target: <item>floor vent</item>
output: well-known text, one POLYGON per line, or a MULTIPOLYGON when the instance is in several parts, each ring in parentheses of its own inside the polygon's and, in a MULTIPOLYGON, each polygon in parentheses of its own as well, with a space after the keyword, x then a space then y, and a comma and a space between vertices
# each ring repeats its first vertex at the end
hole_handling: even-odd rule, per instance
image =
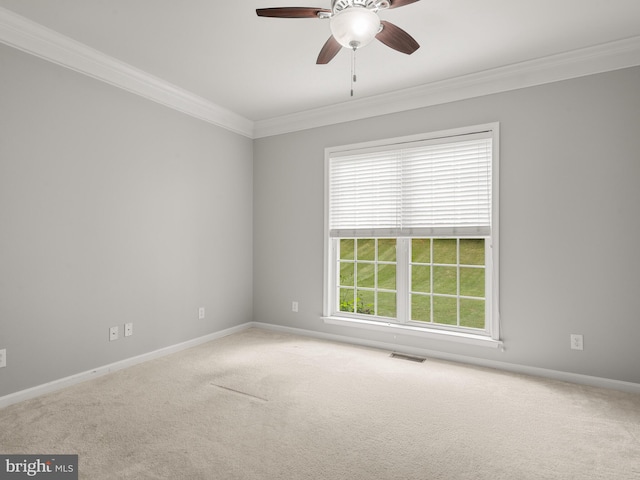
POLYGON ((424 362, 426 359, 423 357, 421 357, 393 352, 390 356, 393 358, 396 358, 415 362, 420 363, 424 362))

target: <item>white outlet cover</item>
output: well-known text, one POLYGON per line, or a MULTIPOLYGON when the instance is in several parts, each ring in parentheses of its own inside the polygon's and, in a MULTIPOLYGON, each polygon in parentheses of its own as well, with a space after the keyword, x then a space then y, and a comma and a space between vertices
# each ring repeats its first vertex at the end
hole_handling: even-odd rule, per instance
POLYGON ((127 323, 126 325, 125 323, 125 328, 124 333, 125 337, 131 336, 133 333, 133 323, 127 323))
POLYGON ((584 348, 583 339, 583 335, 579 334, 572 334, 570 335, 571 343, 571 349, 578 350, 583 350, 584 348))
POLYGON ((1 349, 0 352, 0 368, 6 367, 6 349, 1 349))
POLYGON ((117 340, 118 338, 118 326, 114 326, 109 329, 109 340, 112 341, 117 340))
POLYGON ((198 311, 198 315, 199 319, 204 319, 205 317, 205 309, 204 307, 200 307, 198 311))

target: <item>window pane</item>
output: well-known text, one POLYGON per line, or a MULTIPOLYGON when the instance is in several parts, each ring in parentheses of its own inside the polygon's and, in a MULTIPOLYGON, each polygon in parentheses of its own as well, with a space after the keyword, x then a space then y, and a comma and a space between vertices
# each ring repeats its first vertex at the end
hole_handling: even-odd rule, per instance
POLYGON ((424 295, 412 295, 411 306, 411 319, 415 321, 421 321, 430 322, 430 309, 431 297, 424 295))
POLYGON ((354 260, 354 239, 340 239, 340 259, 345 259, 354 260))
POLYGON ((435 293, 457 295, 457 267, 449 267, 433 266, 433 292, 435 293))
POLYGON ((413 292, 431 293, 430 276, 430 267, 421 265, 413 265, 411 269, 411 288, 413 292))
POLYGON ((455 298, 434 296, 433 301, 433 314, 434 322, 437 323, 449 325, 457 325, 457 299, 455 298))
POLYGON ((484 239, 460 239, 460 264, 467 265, 485 265, 485 244, 484 239))
POLYGON ((388 292, 378 292, 378 315, 388 317, 396 318, 396 294, 388 292))
POLYGON ((390 239, 378 239, 378 260, 383 261, 396 262, 396 238, 390 239))
POLYGON ((345 286, 354 286, 354 264, 349 262, 340 262, 340 285, 345 286))
POLYGON ((357 239, 357 260, 366 260, 373 261, 375 258, 375 239, 357 239))
POLYGON ((374 308, 375 310, 375 295, 373 291, 363 290, 357 290, 357 313, 363 314, 374 315, 375 313, 374 308))
POLYGON ((357 263, 357 286, 361 287, 374 288, 375 284, 375 263, 357 263))
POLYGON ((340 288, 340 311, 349 312, 354 312, 354 298, 355 290, 347 288, 340 288))
POLYGON ((408 290, 399 291, 397 282, 398 268, 397 238, 364 238, 360 239, 339 239, 340 257, 337 261, 339 272, 339 306, 337 310, 380 319, 397 319, 401 322, 411 321, 482 330, 486 330, 486 296, 485 240, 476 238, 414 238, 408 240, 411 249, 410 258, 404 259, 408 266, 411 279, 408 290), (407 318, 398 318, 398 302, 409 300, 410 314, 407 318), (397 295, 408 295, 404 299, 397 295))
POLYGON ((428 239, 412 239, 411 249, 412 251, 412 262, 417 263, 430 263, 430 248, 431 240, 427 238, 428 239))
POLYGON ((396 264, 378 264, 378 288, 384 289, 395 290, 396 288, 396 264))
POLYGON ((457 264, 457 252, 456 254, 457 243, 456 239, 433 239, 433 262, 443 264, 457 264))
POLYGON ((470 268, 460 267, 460 295, 469 296, 484 297, 485 289, 484 281, 485 281, 485 268, 470 268))
POLYGON ((460 322, 461 326, 466 327, 484 329, 485 325, 485 300, 460 299, 460 322))

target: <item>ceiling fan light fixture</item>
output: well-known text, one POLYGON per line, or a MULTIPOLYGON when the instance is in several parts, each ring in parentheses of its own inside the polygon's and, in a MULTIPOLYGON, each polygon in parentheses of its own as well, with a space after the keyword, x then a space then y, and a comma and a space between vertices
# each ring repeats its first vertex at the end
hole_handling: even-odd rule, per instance
POLYGON ((344 47, 354 49, 363 47, 370 43, 380 31, 380 19, 376 13, 366 8, 357 6, 353 6, 341 11, 332 16, 330 22, 330 27, 333 37, 344 47))

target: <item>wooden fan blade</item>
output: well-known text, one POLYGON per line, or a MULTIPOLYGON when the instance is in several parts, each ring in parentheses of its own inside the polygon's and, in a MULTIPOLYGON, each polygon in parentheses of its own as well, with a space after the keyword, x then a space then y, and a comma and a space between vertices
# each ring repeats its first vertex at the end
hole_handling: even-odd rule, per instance
POLYGON ((376 36, 377 39, 391 48, 403 53, 410 55, 420 47, 416 40, 403 30, 395 25, 387 21, 381 21, 383 28, 376 36))
POLYGON ((389 0, 390 4, 389 8, 391 9, 400 7, 417 2, 418 0, 389 0))
POLYGON ((264 8, 256 9, 257 16, 267 17, 290 18, 318 18, 318 12, 322 12, 331 13, 331 10, 312 7, 276 7, 272 8, 264 8))
POLYGON ((330 62, 336 55, 342 47, 333 36, 330 36, 322 48, 318 56, 316 64, 326 64, 330 62))

